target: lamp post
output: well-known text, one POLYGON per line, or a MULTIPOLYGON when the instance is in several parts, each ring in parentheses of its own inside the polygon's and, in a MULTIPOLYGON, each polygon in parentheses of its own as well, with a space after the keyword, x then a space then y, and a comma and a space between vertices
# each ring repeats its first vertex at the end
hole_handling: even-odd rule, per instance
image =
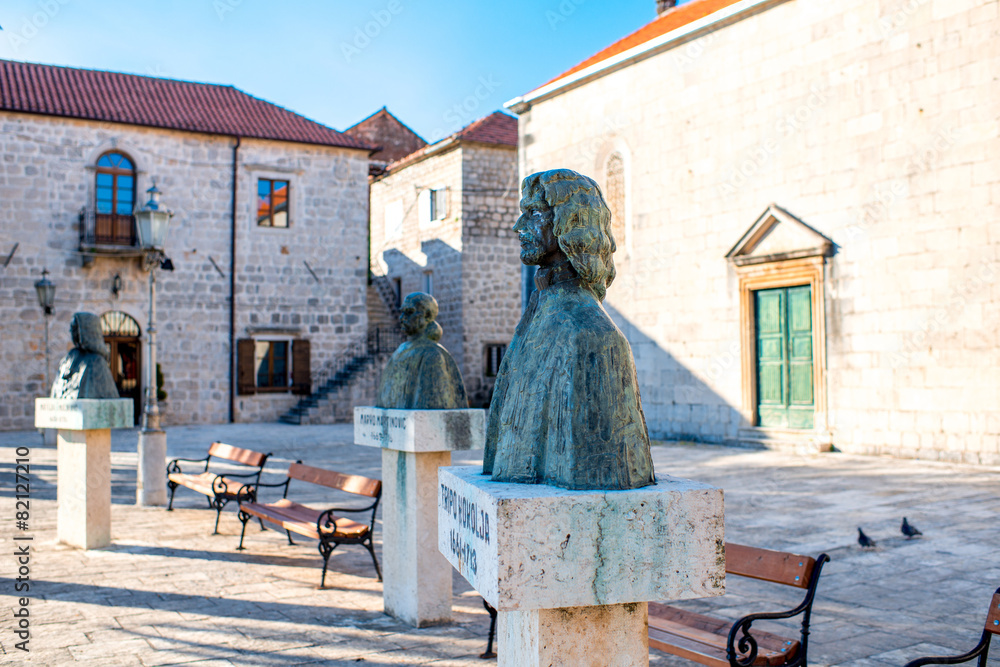
POLYGON ((35 283, 35 287, 39 304, 43 310, 45 326, 45 366, 43 376, 43 390, 47 396, 49 389, 48 376, 48 372, 50 364, 49 353, 49 319, 53 313, 55 293, 56 286, 46 278, 49 272, 44 267, 41 279, 35 283))
POLYGON ((156 268, 166 261, 163 247, 172 213, 159 205, 160 192, 154 183, 147 191, 149 199, 135 214, 139 243, 143 250, 143 269, 149 273, 149 322, 147 328, 147 350, 148 368, 141 429, 138 442, 139 462, 137 480, 137 506, 163 506, 167 503, 165 474, 166 458, 166 434, 160 427, 160 418, 157 398, 155 297, 156 287, 156 268))

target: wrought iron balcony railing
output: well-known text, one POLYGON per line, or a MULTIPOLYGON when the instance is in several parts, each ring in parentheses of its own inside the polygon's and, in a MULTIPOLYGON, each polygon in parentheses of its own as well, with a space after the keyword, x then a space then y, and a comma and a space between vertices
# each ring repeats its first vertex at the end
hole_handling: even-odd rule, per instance
POLYGON ((135 254, 139 249, 134 216, 130 215, 108 214, 97 213, 93 207, 87 207, 80 210, 79 219, 80 245, 82 249, 98 254, 135 254))

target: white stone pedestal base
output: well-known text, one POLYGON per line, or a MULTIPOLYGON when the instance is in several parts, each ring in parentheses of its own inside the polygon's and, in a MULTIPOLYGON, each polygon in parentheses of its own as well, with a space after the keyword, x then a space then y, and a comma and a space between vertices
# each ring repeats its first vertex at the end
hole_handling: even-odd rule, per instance
POLYGON ((451 452, 404 452, 385 449, 382 454, 383 501, 382 507, 383 529, 383 596, 385 613, 417 628, 450 622, 452 617, 452 567, 437 548, 437 483, 426 483, 437 478, 437 468, 451 464, 451 452))
POLYGON ((57 440, 57 535, 59 541, 79 548, 90 549, 108 546, 111 541, 111 500, 110 429, 100 429, 81 431, 59 429, 57 440))
POLYGON ((626 604, 523 611, 498 611, 498 667, 548 667, 552 665, 571 665, 583 667, 631 667, 648 663, 648 602, 626 604))
POLYGON ((59 541, 78 548, 91 549, 109 545, 111 541, 111 443, 110 428, 131 428, 133 424, 132 399, 35 399, 35 426, 39 428, 57 428, 57 534, 59 541))
POLYGON ((137 506, 167 506, 166 468, 167 440, 165 431, 160 430, 152 431, 143 430, 139 433, 138 444, 137 491, 136 502, 137 506))
POLYGON ((725 578, 723 490, 687 480, 660 476, 655 485, 629 491, 569 490, 549 486, 492 482, 478 467, 453 467, 439 469, 439 549, 473 586, 498 612, 498 654, 501 665, 648 665, 647 603, 723 595, 725 578))
POLYGON ((355 444, 382 448, 383 590, 384 612, 414 627, 423 627, 451 622, 452 616, 452 567, 438 549, 438 467, 451 465, 451 451, 483 448, 485 429, 485 410, 392 410, 370 407, 355 407, 355 444))

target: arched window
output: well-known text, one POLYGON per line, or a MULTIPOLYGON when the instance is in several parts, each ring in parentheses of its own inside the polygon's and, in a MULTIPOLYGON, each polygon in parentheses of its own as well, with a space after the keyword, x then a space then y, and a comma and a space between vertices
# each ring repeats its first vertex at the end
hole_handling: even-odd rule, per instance
POLYGON ((100 156, 96 164, 95 242, 99 244, 122 245, 134 245, 136 240, 133 212, 135 201, 135 170, 132 161, 120 152, 109 152, 100 156))
POLYGON ((606 165, 606 185, 605 192, 606 200, 612 215, 611 223, 612 231, 618 251, 622 251, 626 245, 626 214, 625 191, 625 177, 624 160, 620 153, 615 152, 609 158, 606 165))

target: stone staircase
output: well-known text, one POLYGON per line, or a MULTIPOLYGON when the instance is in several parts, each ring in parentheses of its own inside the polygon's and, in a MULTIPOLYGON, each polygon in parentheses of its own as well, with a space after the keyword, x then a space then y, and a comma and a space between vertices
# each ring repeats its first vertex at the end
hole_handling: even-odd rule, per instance
MULTIPOLYGON (((313 392, 303 398, 287 412, 279 417, 280 422, 292 424, 329 423, 351 419, 349 413, 354 395, 353 390, 361 383, 372 385, 388 356, 403 342, 404 338, 398 328, 386 330, 376 327, 370 329, 363 340, 356 341, 329 362, 315 379, 313 392), (346 400, 347 406, 335 405, 346 400)), ((362 394, 371 394, 375 390, 370 387, 362 394)))
POLYGON ((353 420, 353 405, 371 403, 374 399, 378 380, 383 364, 397 347, 405 340, 398 323, 400 311, 391 282, 384 276, 371 275, 367 296, 369 329, 364 339, 356 341, 327 364, 314 379, 315 390, 278 418, 282 422, 292 424, 332 423, 353 420))

